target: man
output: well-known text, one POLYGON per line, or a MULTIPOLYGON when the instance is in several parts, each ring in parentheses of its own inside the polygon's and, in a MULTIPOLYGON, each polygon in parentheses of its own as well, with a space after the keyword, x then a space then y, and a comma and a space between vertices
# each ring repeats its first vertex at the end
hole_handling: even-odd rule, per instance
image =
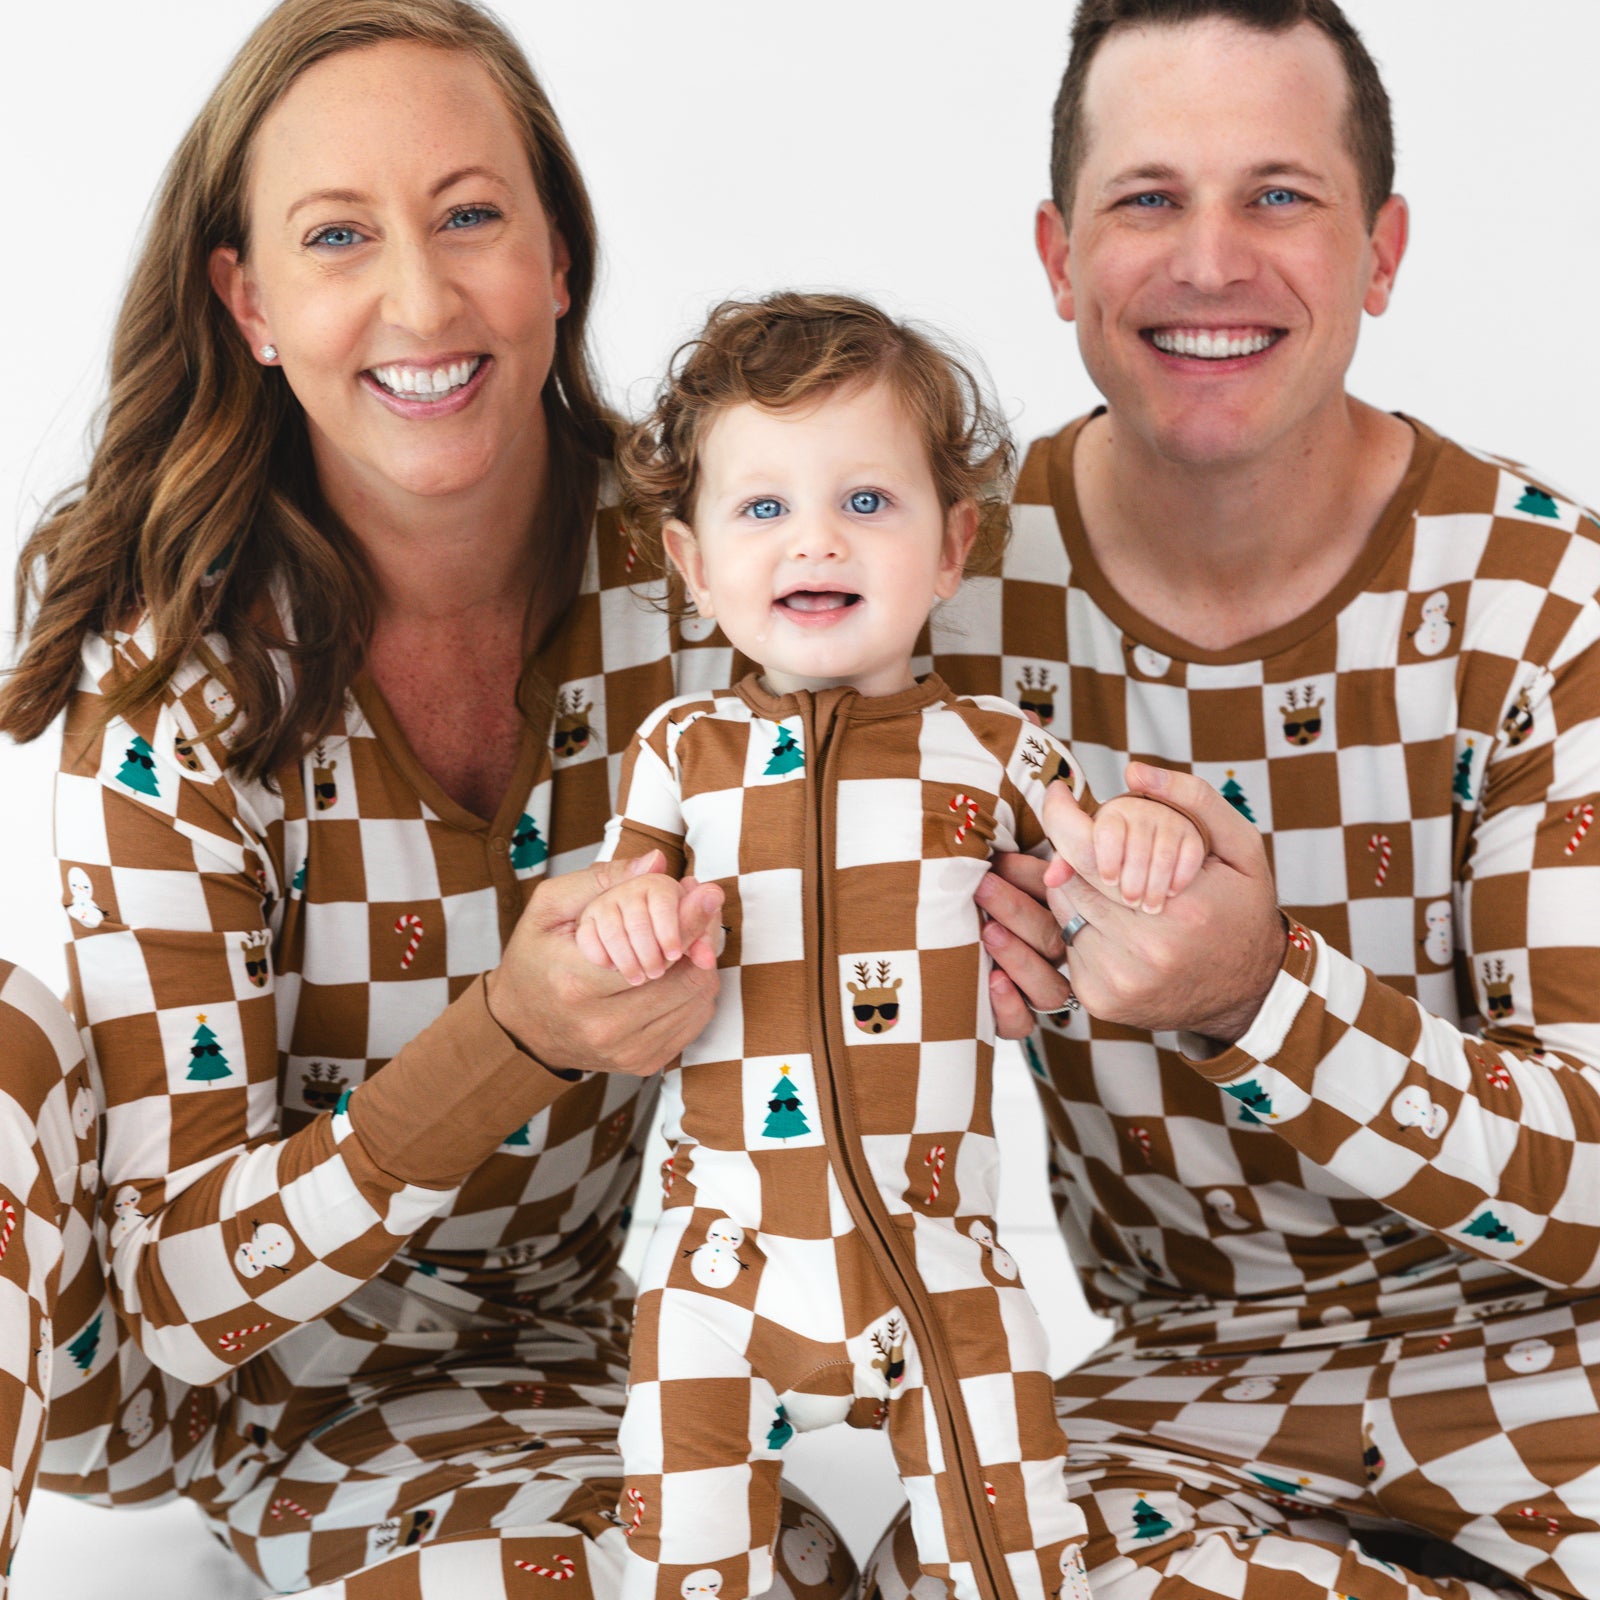
MULTIPOLYGON (((1214 840, 1202 879, 1159 917, 1140 916, 1097 879, 1066 784, 1053 790, 1054 840, 1071 867, 1049 898, 1071 950, 1035 921, 1026 862, 988 883, 996 1013, 1006 1032, 1069 1002, 1060 957, 1083 1008, 1046 1016, 1039 1073, 1053 1136, 1060 1219, 1093 1305, 1118 1320, 1118 1336, 1057 1388, 1098 1598, 1478 1594, 1600 1595, 1596 1356, 1600 1356, 1600 914, 1599 545, 1593 520, 1519 468, 1470 454, 1410 419, 1377 413, 1344 390, 1361 316, 1385 310, 1407 242, 1387 100, 1370 57, 1333 0, 1083 0, 1056 109, 1052 198, 1038 213, 1038 251, 1106 406, 1029 452, 1004 575, 958 601, 933 638, 937 666, 960 688, 1013 695, 1073 745, 1097 794, 1142 788, 1196 812, 1214 840), (1001 661, 974 653, 1000 632, 1001 661)), ((903 1536, 875 1571, 891 1600, 917 1575, 903 1536)))

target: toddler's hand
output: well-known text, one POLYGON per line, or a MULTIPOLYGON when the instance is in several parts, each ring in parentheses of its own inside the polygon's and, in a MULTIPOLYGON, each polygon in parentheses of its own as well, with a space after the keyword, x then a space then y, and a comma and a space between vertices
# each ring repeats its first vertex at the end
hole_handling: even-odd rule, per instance
POLYGON ((592 900, 580 914, 575 936, 579 950, 594 966, 613 969, 632 986, 659 978, 685 954, 694 965, 710 971, 716 964, 716 950, 708 936, 685 940, 686 905, 698 885, 692 877, 677 881, 657 871, 623 881, 592 900))
POLYGON ((1183 892, 1194 880, 1206 856, 1206 846, 1198 827, 1182 812, 1156 801, 1124 794, 1103 804, 1093 818, 1092 843, 1097 872, 1103 883, 1117 891, 1125 904, 1155 915, 1162 910, 1167 899, 1183 892))

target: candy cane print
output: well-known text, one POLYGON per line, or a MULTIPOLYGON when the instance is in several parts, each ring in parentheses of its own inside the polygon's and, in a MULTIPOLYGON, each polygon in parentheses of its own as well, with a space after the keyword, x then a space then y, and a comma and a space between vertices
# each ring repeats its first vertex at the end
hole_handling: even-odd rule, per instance
POLYGON ((1594 822, 1595 808, 1593 804, 1586 802, 1580 802, 1572 807, 1566 815, 1566 821, 1576 821, 1577 826, 1564 849, 1564 854, 1569 857, 1574 854, 1594 822))
POLYGON ((930 1193, 925 1203, 932 1204, 937 1201, 940 1187, 940 1177, 947 1158, 947 1152, 945 1146, 936 1144, 930 1148, 925 1157, 925 1165, 931 1166, 930 1193))
POLYGON ((1307 930, 1297 922, 1290 922, 1288 938, 1289 944, 1295 948, 1305 951, 1312 949, 1312 939, 1307 930))
POLYGON ((556 1581, 562 1581, 575 1576, 575 1565, 570 1557, 559 1554, 552 1558, 554 1565, 549 1567, 518 1559, 513 1563, 516 1568, 556 1581))
POLYGON ((244 1342, 249 1336, 264 1331, 271 1326, 270 1322, 265 1322, 238 1330, 230 1330, 219 1336, 217 1343, 224 1351, 236 1352, 243 1348, 244 1342))
POLYGON ((976 822, 980 809, 978 802, 971 799, 964 793, 958 793, 952 798, 949 808, 951 812, 958 813, 965 809, 965 820, 958 824, 955 833, 955 842, 959 844, 963 841, 967 833, 976 822))
POLYGON ((629 1488, 626 1492, 625 1498, 633 1508, 632 1516, 624 1531, 625 1537, 631 1539, 636 1531, 642 1526, 645 1510, 645 1498, 637 1488, 629 1488))
POLYGON ((1388 835, 1376 831, 1370 836, 1367 847, 1369 851, 1377 854, 1378 860, 1374 880, 1375 886, 1382 887, 1386 880, 1392 856, 1392 844, 1388 835))
POLYGON ((1520 1516, 1533 1521, 1544 1521, 1547 1534, 1554 1535, 1560 1533, 1560 1526, 1558 1520, 1554 1517, 1540 1512, 1530 1506, 1526 1506, 1520 1509, 1520 1516))
POLYGON ((670 1195, 675 1181, 675 1152, 668 1155, 663 1161, 660 1169, 663 1197, 670 1195))
POLYGON ((0 1259, 4 1258, 17 1223, 17 1213, 10 1200, 0 1199, 0 1259))
POLYGON ((1148 1130, 1140 1125, 1129 1130, 1129 1137, 1139 1148, 1147 1163, 1150 1159, 1151 1149, 1151 1139, 1148 1130))
POLYGON ((402 970, 408 969, 416 954, 424 933, 422 919, 417 914, 401 914, 395 922, 394 929, 395 933, 404 933, 409 926, 411 932, 406 949, 400 960, 402 970))
POLYGON ((282 1520, 285 1509, 306 1521, 311 1521, 311 1513, 296 1501, 287 1496, 279 1496, 272 1501, 269 1510, 269 1515, 275 1520, 282 1520))

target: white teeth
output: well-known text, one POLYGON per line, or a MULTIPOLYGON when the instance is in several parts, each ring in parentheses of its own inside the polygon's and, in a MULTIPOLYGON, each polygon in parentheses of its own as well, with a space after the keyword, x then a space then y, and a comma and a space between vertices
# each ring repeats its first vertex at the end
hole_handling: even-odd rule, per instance
POLYGON ((1160 329, 1151 334, 1152 343, 1163 352, 1194 358, 1216 360, 1235 358, 1258 353, 1275 343, 1280 335, 1271 332, 1236 335, 1224 330, 1182 329, 1160 329))
POLYGON ((481 356, 429 369, 398 365, 379 366, 368 370, 379 384, 392 393, 431 400, 444 396, 465 385, 475 374, 482 362, 481 356))

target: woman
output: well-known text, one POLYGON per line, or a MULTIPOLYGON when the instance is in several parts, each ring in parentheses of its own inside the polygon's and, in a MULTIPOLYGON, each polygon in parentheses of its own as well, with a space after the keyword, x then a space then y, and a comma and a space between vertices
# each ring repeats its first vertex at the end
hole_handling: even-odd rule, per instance
MULTIPOLYGON (((185 1493, 274 1588, 363 1597, 611 1592, 626 1534, 614 1510, 627 1329, 615 1267, 651 1100, 647 1080, 708 1018, 716 975, 689 962, 634 990, 585 964, 569 930, 609 870, 580 871, 602 838, 615 762, 638 718, 666 694, 727 681, 726 646, 686 646, 629 586, 635 564, 598 492, 612 437, 584 344, 595 233, 583 186, 551 108, 511 39, 465 0, 286 0, 249 39, 174 157, 116 334, 106 429, 81 492, 41 524, 23 558, 40 591, 26 652, 0 703, 0 727, 27 739, 68 710, 56 829, 73 920, 73 999, 103 1086, 103 1143, 83 1148, 94 1113, 70 1039, 12 1075, 21 1131, 1 1177, 29 1225, 0 1270, 27 1293, 37 1320, 28 1404, 7 1404, 21 1524, 38 1403, 53 1395, 40 1481, 114 1503, 185 1493), (111 1273, 85 1241, 97 1215, 111 1273)), ((781 1564, 812 1595, 845 1593, 854 1568, 815 1514, 786 1502, 781 1564)), ((687 940, 710 930, 720 896, 690 885, 680 905, 687 940)))

